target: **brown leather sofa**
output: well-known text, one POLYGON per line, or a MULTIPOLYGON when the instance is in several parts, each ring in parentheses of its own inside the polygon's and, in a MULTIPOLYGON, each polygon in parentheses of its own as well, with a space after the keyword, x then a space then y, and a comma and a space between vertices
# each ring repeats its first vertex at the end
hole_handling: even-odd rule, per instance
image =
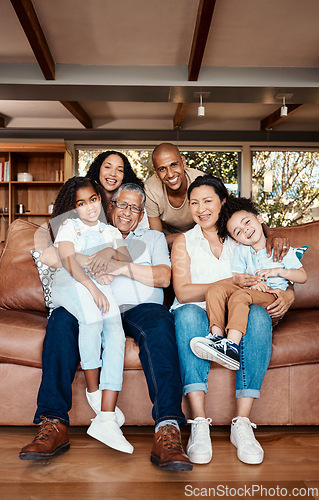
MULTIPOLYGON (((28 425, 32 423, 36 404, 36 399, 41 377, 41 354, 47 319, 41 284, 36 267, 30 253, 32 248, 42 249, 47 245, 47 234, 44 229, 38 230, 35 244, 34 237, 37 226, 29 222, 18 219, 10 226, 5 243, 0 250, 0 322, 0 425, 28 425)), ((319 221, 294 227, 282 228, 282 232, 288 236, 293 246, 310 245, 303 258, 303 264, 308 274, 307 284, 295 286, 296 300, 290 311, 274 330, 271 362, 262 387, 261 398, 255 402, 251 419, 260 425, 319 425, 319 393, 318 389, 319 371, 319 221)), ((137 347, 129 337, 126 344, 124 384, 118 403, 125 415, 127 424, 142 425, 152 424, 151 407, 144 375, 139 362, 137 347)), ((209 389, 206 400, 207 413, 217 425, 229 424, 235 413, 234 372, 214 364, 209 375, 209 389)), ((93 414, 85 399, 85 385, 83 373, 79 370, 73 385, 73 407, 70 413, 71 425, 88 425, 93 414)), ((188 416, 188 408, 184 400, 184 410, 188 416)))

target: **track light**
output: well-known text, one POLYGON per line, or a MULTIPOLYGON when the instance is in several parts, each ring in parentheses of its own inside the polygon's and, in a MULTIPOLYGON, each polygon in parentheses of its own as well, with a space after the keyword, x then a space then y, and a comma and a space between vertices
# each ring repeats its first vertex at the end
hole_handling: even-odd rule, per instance
POLYGON ((205 107, 203 105, 202 100, 202 96, 200 93, 200 105, 198 107, 198 116, 205 116, 205 107))
POLYGON ((283 105, 281 107, 280 112, 280 116, 282 117, 286 117, 288 113, 288 109, 286 105, 285 104, 285 96, 283 96, 283 105))

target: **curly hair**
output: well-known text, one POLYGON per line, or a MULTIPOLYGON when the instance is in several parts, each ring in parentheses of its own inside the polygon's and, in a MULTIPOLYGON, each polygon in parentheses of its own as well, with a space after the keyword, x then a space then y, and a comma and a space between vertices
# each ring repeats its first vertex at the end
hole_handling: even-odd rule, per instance
MULTIPOLYGON (((106 223, 105 215, 107 212, 107 202, 104 190, 96 181, 87 177, 82 177, 74 176, 66 181, 60 190, 55 201, 52 215, 50 221, 50 233, 52 240, 54 240, 60 226, 66 219, 70 217, 70 211, 74 211, 76 199, 76 194, 79 189, 89 186, 93 188, 96 194, 100 195, 101 199, 102 208, 99 219, 106 223)), ((79 218, 76 212, 72 213, 72 218, 79 218)))
POLYGON ((233 214, 239 211, 245 211, 252 214, 256 216, 259 214, 259 209, 258 205, 253 202, 250 198, 238 197, 237 199, 234 195, 229 195, 225 202, 222 206, 220 212, 219 217, 216 224, 218 231, 218 235, 224 240, 227 236, 231 236, 227 228, 227 221, 231 218, 233 214))
POLYGON ((107 151, 99 154, 95 159, 90 166, 86 176, 94 180, 101 185, 100 178, 100 169, 103 163, 107 157, 111 155, 115 155, 119 156, 122 160, 124 165, 124 177, 122 183, 131 183, 136 184, 142 187, 145 185, 142 180, 138 178, 133 170, 129 161, 127 157, 122 153, 117 151, 111 150, 112 151, 107 151))

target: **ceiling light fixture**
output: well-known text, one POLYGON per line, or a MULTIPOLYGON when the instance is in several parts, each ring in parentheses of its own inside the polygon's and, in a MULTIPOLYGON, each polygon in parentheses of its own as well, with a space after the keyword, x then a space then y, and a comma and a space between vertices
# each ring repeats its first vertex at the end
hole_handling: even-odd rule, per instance
POLYGON ((205 107, 203 105, 202 98, 202 94, 200 94, 200 105, 198 107, 198 116, 205 116, 205 107))
POLYGON ((285 104, 285 96, 283 96, 283 103, 280 110, 280 116, 282 117, 286 117, 288 113, 288 109, 286 105, 285 104))

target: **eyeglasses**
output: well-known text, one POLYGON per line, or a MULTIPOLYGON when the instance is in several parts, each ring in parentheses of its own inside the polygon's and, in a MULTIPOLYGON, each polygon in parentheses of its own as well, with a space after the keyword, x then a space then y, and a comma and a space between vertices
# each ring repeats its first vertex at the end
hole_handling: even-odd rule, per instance
POLYGON ((114 200, 111 202, 116 204, 117 208, 125 210, 128 207, 130 207, 130 211, 133 213, 141 213, 143 210, 144 209, 135 205, 129 204, 127 202, 123 201, 120 201, 114 200))

